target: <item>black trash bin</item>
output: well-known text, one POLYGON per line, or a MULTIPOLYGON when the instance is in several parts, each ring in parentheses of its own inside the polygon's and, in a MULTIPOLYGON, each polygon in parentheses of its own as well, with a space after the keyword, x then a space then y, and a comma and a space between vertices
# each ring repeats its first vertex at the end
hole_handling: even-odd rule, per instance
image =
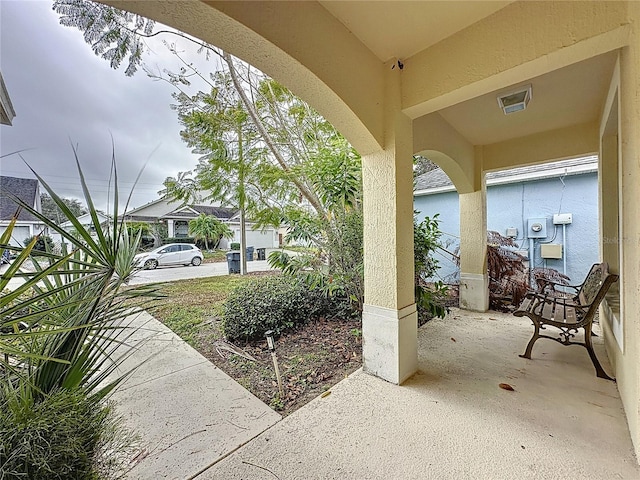
POLYGON ((257 248, 257 259, 260 260, 266 260, 266 248, 257 248))
POLYGON ((229 251, 226 255, 228 266, 228 270, 229 274, 240 273, 240 251, 229 251))
POLYGON ((253 246, 250 246, 246 247, 246 253, 247 261, 252 261, 254 260, 253 256, 254 252, 254 248, 253 246))

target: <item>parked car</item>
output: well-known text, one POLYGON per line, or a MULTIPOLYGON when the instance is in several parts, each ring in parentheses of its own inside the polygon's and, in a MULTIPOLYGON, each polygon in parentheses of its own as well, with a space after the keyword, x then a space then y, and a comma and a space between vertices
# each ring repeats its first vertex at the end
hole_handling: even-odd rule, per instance
POLYGON ((162 246, 150 251, 136 255, 134 261, 135 265, 144 267, 146 269, 154 269, 159 266, 172 265, 192 265, 197 266, 201 264, 204 258, 200 249, 193 244, 179 243, 173 243, 162 246))

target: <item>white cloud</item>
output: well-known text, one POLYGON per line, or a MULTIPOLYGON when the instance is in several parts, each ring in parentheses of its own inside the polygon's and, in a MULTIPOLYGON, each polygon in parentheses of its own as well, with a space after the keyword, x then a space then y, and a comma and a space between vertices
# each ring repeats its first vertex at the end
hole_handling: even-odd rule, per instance
MULTIPOLYGON (((194 168, 197 158, 181 141, 176 113, 169 108, 173 87, 164 82, 153 81, 141 71, 133 77, 125 77, 123 69, 113 71, 106 61, 95 56, 78 30, 61 26, 56 13, 51 10, 51 2, 31 2, 2 0, 0 22, 2 73, 16 112, 13 126, 1 126, 0 155, 26 149, 21 155, 61 196, 82 198, 70 143, 78 146, 78 154, 96 204, 105 206, 113 140, 122 190, 128 191, 142 166, 148 164, 133 197, 132 206, 137 206, 155 199, 165 177, 194 168)), ((0 158, 1 175, 33 177, 19 156, 0 158)), ((149 61, 163 67, 176 61, 161 44, 156 43, 149 61)))

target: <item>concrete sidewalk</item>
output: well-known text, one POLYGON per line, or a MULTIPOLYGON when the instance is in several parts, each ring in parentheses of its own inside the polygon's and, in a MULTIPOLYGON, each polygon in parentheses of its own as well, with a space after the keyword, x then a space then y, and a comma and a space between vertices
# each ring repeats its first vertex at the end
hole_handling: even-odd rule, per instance
POLYGON ((187 479, 253 438, 281 419, 279 415, 202 356, 161 323, 145 312, 132 319, 131 327, 142 327, 126 342, 137 349, 120 367, 120 373, 126 372, 134 366, 144 362, 113 396, 119 413, 123 415, 128 425, 141 435, 144 449, 137 458, 128 478, 144 480, 161 479, 187 479))
MULTIPOLYGON (((330 395, 313 400, 198 476, 198 480, 213 479, 451 479, 624 479, 637 480, 640 476, 620 399, 614 382, 597 378, 584 348, 566 347, 547 340, 538 341, 533 352, 533 361, 519 358, 532 332, 529 320, 493 312, 482 314, 456 311, 445 320, 433 320, 419 330, 419 373, 400 387, 358 371, 332 388, 330 395), (509 383, 515 391, 499 388, 500 383, 509 383)), ((595 348, 606 370, 611 371, 601 344, 595 348)))

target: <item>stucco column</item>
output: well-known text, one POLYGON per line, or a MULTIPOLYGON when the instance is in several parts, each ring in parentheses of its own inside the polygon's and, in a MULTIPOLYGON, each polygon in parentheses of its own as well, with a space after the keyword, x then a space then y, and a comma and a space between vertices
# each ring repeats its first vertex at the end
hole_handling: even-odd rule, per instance
POLYGON ((174 232, 174 220, 170 219, 168 219, 167 222, 167 232, 168 238, 172 238, 175 237, 174 232))
POLYGON ((483 185, 479 191, 459 195, 460 217, 460 279, 459 306, 464 309, 483 312, 489 309, 489 297, 487 267, 486 240, 487 236, 486 229, 486 190, 483 185))
POLYGON ((632 29, 628 46, 622 49, 620 55, 620 186, 621 190, 620 219, 620 295, 624 342, 624 353, 617 359, 615 371, 618 387, 625 409, 636 454, 640 454, 640 361, 640 288, 640 276, 638 269, 640 262, 640 120, 640 2, 629 2, 628 6, 632 29))
POLYGON ((412 137, 412 121, 400 111, 400 68, 392 69, 389 63, 385 104, 385 121, 387 125, 384 150, 363 157, 365 293, 365 303, 363 313, 363 370, 398 385, 417 371, 417 317, 414 293, 412 137))

